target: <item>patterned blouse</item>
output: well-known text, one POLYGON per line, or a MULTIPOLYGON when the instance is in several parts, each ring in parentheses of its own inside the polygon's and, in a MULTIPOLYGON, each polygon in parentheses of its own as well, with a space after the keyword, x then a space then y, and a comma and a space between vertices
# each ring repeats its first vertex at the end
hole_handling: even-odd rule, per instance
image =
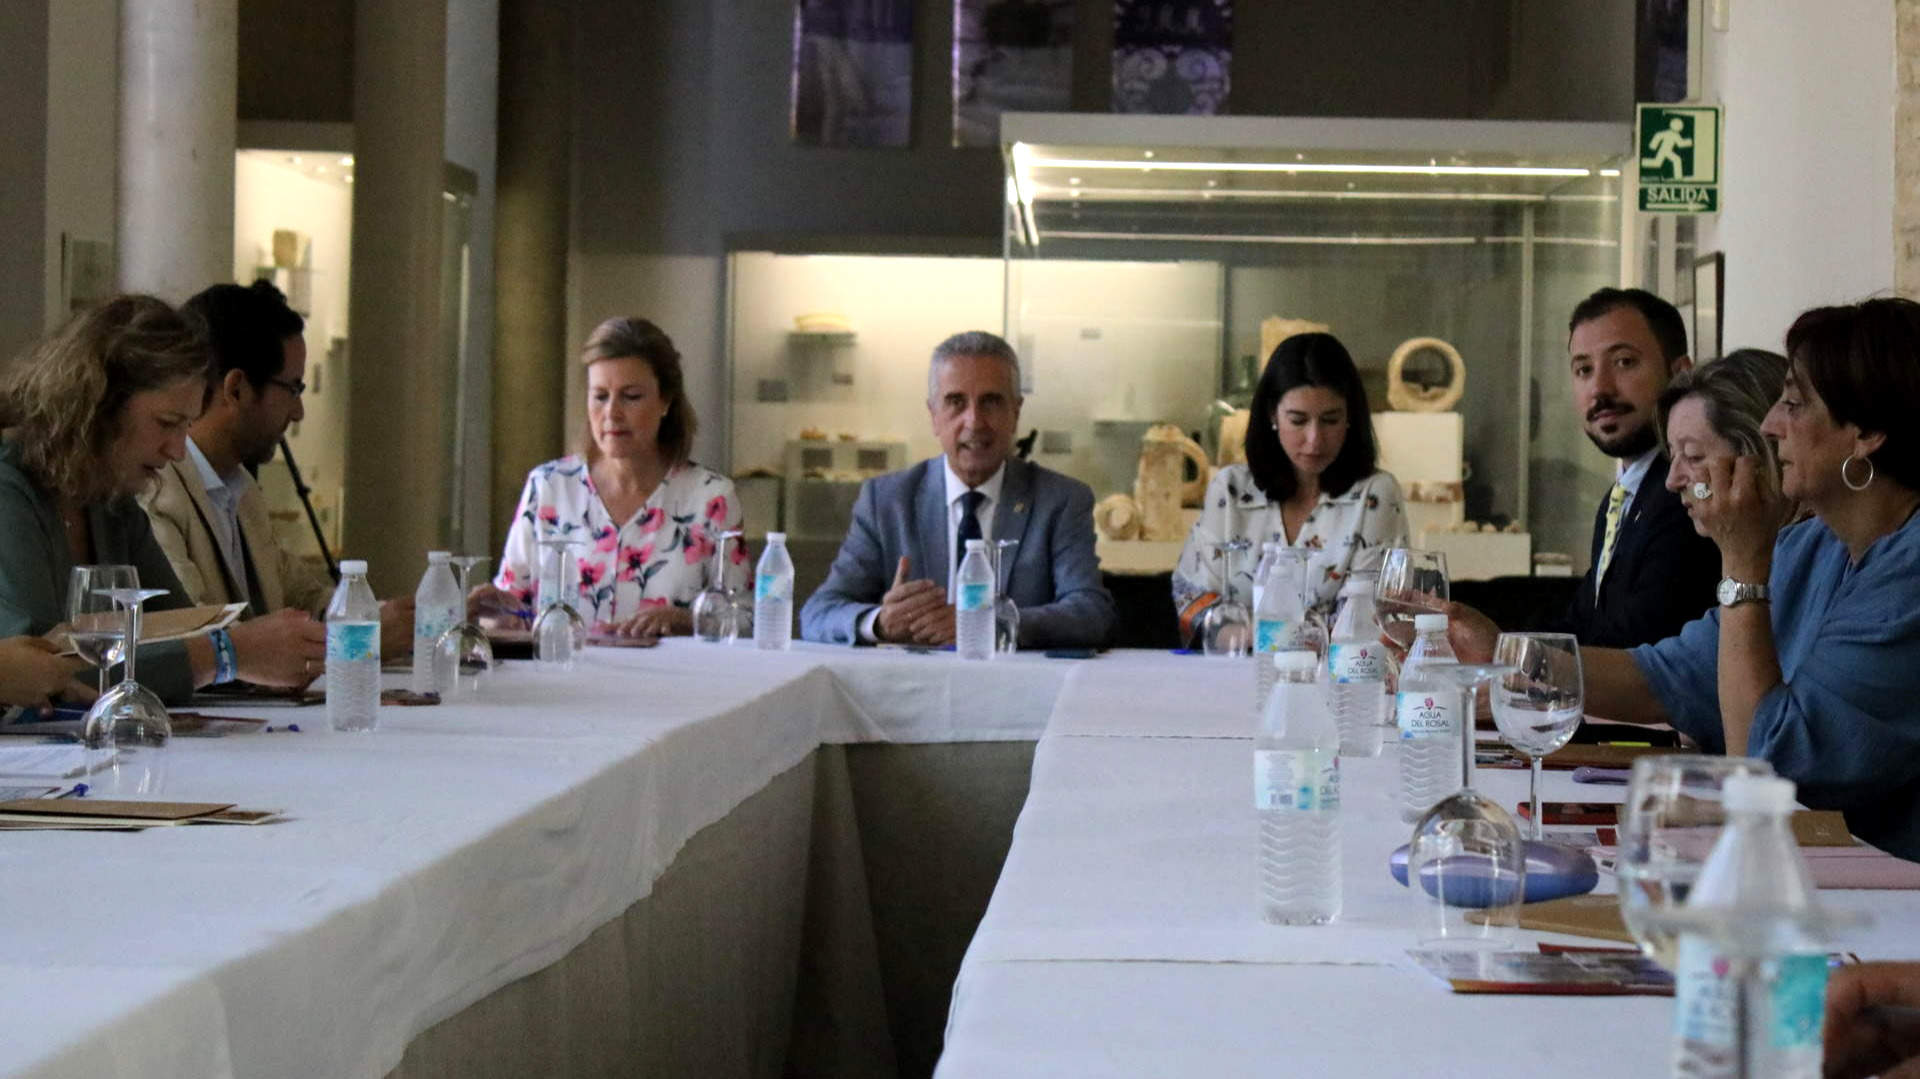
MULTIPOLYGON (((731 479, 691 462, 673 466, 636 514, 622 524, 614 522, 594 486, 586 461, 576 454, 539 465, 530 472, 493 584, 532 606, 541 551, 535 539, 578 536, 578 609, 590 626, 599 627, 625 621, 647 608, 670 604, 688 608, 706 586, 721 533, 741 527, 742 511, 731 479)), ((730 549, 724 574, 726 587, 745 588, 748 576, 748 558, 744 543, 737 541, 730 549)))
MULTIPOLYGON (((1261 543, 1275 539, 1285 544, 1281 503, 1268 500, 1243 463, 1220 469, 1209 485, 1201 513, 1186 542, 1172 578, 1173 599, 1185 636, 1199 613, 1216 602, 1221 588, 1221 571, 1214 545, 1235 537, 1251 540, 1253 547, 1237 556, 1232 591, 1241 602, 1251 604, 1253 571, 1259 559, 1261 543)), ((1320 606, 1330 607, 1349 571, 1377 571, 1386 549, 1408 544, 1408 532, 1401 492, 1392 474, 1379 470, 1334 497, 1323 492, 1290 545, 1324 552, 1310 558, 1309 569, 1320 606)))

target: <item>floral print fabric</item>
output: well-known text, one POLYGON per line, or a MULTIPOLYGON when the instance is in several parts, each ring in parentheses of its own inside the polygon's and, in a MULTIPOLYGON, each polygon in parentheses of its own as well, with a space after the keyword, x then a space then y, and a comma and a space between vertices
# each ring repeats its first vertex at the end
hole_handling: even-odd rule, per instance
MULTIPOLYGON (((494 581, 496 587, 517 597, 526 609, 533 605, 540 554, 537 540, 566 537, 580 540, 574 551, 578 566, 576 607, 590 626, 600 628, 623 622, 646 609, 671 604, 685 608, 707 587, 715 551, 724 532, 741 527, 742 511, 731 479, 691 462, 674 466, 637 512, 626 523, 615 522, 596 491, 585 459, 575 455, 542 464, 530 471, 494 581)), ((748 578, 748 555, 742 542, 730 546, 724 573, 726 588, 745 588, 748 578)))
MULTIPOLYGON (((1377 570, 1387 548, 1407 545, 1407 524, 1401 492, 1393 475, 1379 470, 1336 497, 1322 494, 1290 545, 1325 552, 1309 559, 1312 585, 1322 608, 1331 606, 1348 572, 1377 570)), ((1242 603, 1252 604, 1252 574, 1260 558, 1260 544, 1276 538, 1285 543, 1281 503, 1270 501, 1242 463, 1221 469, 1210 483, 1199 519, 1190 533, 1173 574, 1172 589, 1176 611, 1184 611, 1203 594, 1222 592, 1223 569, 1213 545, 1235 538, 1248 539, 1253 547, 1237 556, 1232 591, 1242 603)))

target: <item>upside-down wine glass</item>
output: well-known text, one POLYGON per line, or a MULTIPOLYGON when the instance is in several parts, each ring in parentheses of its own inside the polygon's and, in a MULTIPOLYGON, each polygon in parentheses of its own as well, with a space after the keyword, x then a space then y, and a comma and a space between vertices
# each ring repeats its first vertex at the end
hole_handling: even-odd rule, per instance
MULTIPOLYGON (((472 695, 480 689, 495 665, 491 642, 484 631, 467 612, 458 623, 442 634, 436 649, 441 668, 447 672, 449 691, 452 696, 472 695)), ((489 556, 462 555, 452 557, 449 561, 460 571, 462 596, 471 594, 471 574, 473 569, 489 561, 489 556)))
POLYGON ((537 599, 542 608, 533 626, 536 660, 543 670, 571 670, 585 646, 587 637, 587 625, 570 600, 577 592, 578 569, 573 552, 581 541, 566 537, 550 537, 537 542, 543 553, 539 565, 537 599))
POLYGON ((136 681, 137 644, 141 635, 141 606, 147 599, 168 594, 166 589, 106 588, 106 593, 125 610, 122 680, 97 699, 82 721, 81 741, 89 749, 118 750, 109 772, 95 785, 99 793, 113 796, 158 795, 165 784, 165 751, 172 736, 169 714, 159 698, 136 681))
POLYGON ((706 586, 694 600, 691 609, 694 636, 701 641, 730 644, 737 639, 740 630, 736 592, 726 584, 726 559, 729 541, 741 539, 743 532, 736 529, 721 533, 714 554, 706 586))
POLYGON ((1422 667, 1422 673, 1453 684, 1460 690, 1461 788, 1431 807, 1417 822, 1407 856, 1408 886, 1424 908, 1416 933, 1422 946, 1449 948, 1485 948, 1503 946, 1517 928, 1518 909, 1525 895, 1525 851, 1517 825, 1502 807, 1473 789, 1474 749, 1473 714, 1479 684, 1514 673, 1514 666, 1500 663, 1434 663, 1422 667))
POLYGON ((1530 838, 1538 842, 1544 837, 1540 791, 1543 757, 1565 746, 1581 724, 1585 689, 1578 641, 1569 633, 1500 633, 1491 659, 1496 663, 1513 666, 1515 672, 1492 682, 1489 691, 1496 726, 1507 743, 1528 758, 1530 767, 1529 802, 1530 838))
POLYGON ((112 590, 138 588, 137 570, 131 565, 75 565, 70 573, 67 597, 69 636, 73 649, 86 661, 97 669, 97 695, 104 695, 108 689, 107 680, 109 669, 123 661, 126 637, 126 617, 113 598, 112 590))
POLYGON ((1221 567, 1222 577, 1218 591, 1220 599, 1204 612, 1201 619, 1200 635, 1203 654, 1212 657, 1244 658, 1251 654, 1253 641, 1253 615, 1248 606, 1235 598, 1234 587, 1238 556, 1252 547, 1251 542, 1244 538, 1236 538, 1213 545, 1214 563, 1221 567))
POLYGON ((1018 606, 1007 592, 1020 541, 1016 539, 1000 539, 992 542, 991 547, 994 559, 995 589, 994 611, 995 615, 994 652, 1001 654, 1014 654, 1018 648, 1020 617, 1018 606))

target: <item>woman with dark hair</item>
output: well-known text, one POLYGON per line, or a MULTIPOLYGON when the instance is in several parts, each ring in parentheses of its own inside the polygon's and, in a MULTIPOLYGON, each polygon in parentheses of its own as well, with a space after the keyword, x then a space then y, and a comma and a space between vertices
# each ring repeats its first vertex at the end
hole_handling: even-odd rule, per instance
MULTIPOLYGON (((1782 475, 1777 490, 1765 481, 1766 462, 1752 454, 1707 459, 1689 491, 1693 521, 1719 547, 1723 570, 1718 607, 1666 640, 1629 650, 1583 649, 1588 712, 1624 721, 1670 723, 1708 750, 1760 757, 1798 785, 1798 796, 1809 808, 1842 810, 1854 834, 1900 857, 1920 861, 1920 715, 1912 708, 1920 683, 1920 435, 1907 425, 1920 410, 1920 305, 1905 299, 1874 299, 1853 306, 1816 308, 1801 315, 1786 334, 1788 368, 1783 389, 1760 429, 1775 444, 1782 475), (1798 506, 1812 517, 1783 528, 1798 506)), ((1487 656, 1495 630, 1482 616, 1456 604, 1450 632, 1463 661, 1487 656)))
POLYGON ((1402 495, 1393 475, 1377 470, 1377 450, 1366 393, 1350 354, 1334 336, 1320 332, 1288 337, 1275 349, 1254 393, 1245 439, 1246 464, 1222 468, 1210 483, 1202 510, 1173 573, 1172 590, 1183 638, 1192 639, 1202 613, 1220 599, 1216 544, 1239 537, 1251 541, 1253 549, 1236 567, 1235 593, 1249 597, 1260 544, 1269 541, 1325 552, 1310 563, 1310 588, 1317 604, 1330 604, 1348 573, 1376 569, 1385 550, 1408 542, 1402 495))
MULTIPOLYGON (((191 604, 134 497, 152 484, 163 467, 184 457, 187 428, 206 405, 210 371, 208 346, 199 326, 162 301, 148 296, 119 296, 83 312, 11 366, 0 389, 0 425, 11 428, 0 450, 0 635, 45 634, 66 619, 70 569, 77 564, 132 564, 145 588, 166 589, 148 605, 162 610, 191 604)), ((185 640, 143 645, 138 652, 141 681, 169 703, 183 700, 198 686, 237 678, 263 685, 302 686, 323 672, 325 628, 301 612, 284 612, 185 640)))
MULTIPOLYGON (((619 317, 602 322, 589 337, 580 359, 587 372, 587 421, 580 453, 539 465, 530 473, 492 585, 476 589, 474 603, 526 611, 534 599, 540 555, 537 539, 577 538, 577 606, 595 632, 642 637, 691 633, 691 603, 709 584, 714 551, 723 532, 741 527, 741 510, 732 480, 688 460, 697 421, 684 385, 679 354, 667 334, 645 319, 619 317)), ((747 575, 747 553, 738 542, 729 553, 726 584, 743 588, 747 575)))

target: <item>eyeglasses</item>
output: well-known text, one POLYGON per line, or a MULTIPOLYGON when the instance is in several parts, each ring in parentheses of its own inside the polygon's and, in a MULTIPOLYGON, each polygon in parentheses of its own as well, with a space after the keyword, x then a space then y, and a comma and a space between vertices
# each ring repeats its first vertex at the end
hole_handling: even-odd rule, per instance
POLYGON ((304 381, 289 380, 276 377, 265 380, 271 384, 283 388, 296 397, 303 395, 307 385, 304 381))

